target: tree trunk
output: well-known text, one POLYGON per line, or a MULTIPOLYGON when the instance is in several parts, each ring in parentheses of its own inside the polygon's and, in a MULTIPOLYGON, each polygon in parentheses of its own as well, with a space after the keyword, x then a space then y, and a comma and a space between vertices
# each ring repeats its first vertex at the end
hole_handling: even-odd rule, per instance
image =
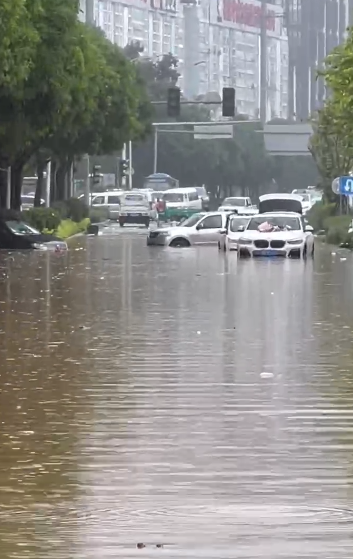
POLYGON ((66 161, 59 163, 56 174, 56 201, 61 201, 65 200, 66 194, 66 183, 67 169, 67 165, 66 161))
POLYGON ((18 211, 20 211, 21 207, 22 181, 23 183, 23 171, 25 163, 21 161, 22 162, 15 163, 11 168, 11 209, 18 211))
POLYGON ((44 184, 44 171, 47 164, 47 161, 41 158, 37 158, 37 182, 35 195, 34 204, 35 207, 39 207, 41 204, 41 199, 43 198, 44 184))
POLYGON ((54 159, 52 159, 51 168, 51 180, 50 201, 50 205, 51 205, 57 200, 56 191, 57 191, 56 182, 57 161, 54 159))

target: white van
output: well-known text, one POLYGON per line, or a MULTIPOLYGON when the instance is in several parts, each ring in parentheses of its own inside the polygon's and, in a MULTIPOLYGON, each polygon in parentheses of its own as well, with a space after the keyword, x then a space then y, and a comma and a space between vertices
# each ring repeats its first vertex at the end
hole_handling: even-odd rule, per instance
POLYGON ((202 200, 199 196, 196 188, 176 188, 165 191, 163 195, 163 201, 166 203, 165 218, 172 221, 180 221, 185 218, 187 218, 194 214, 202 211, 202 200))
POLYGON ((121 201, 119 219, 119 224, 122 228, 126 223, 133 224, 142 224, 148 227, 150 222, 150 206, 147 195, 143 192, 131 191, 126 191, 121 197, 121 201))
POLYGON ((96 193, 91 195, 91 206, 95 208, 106 208, 108 211, 108 215, 109 219, 113 220, 117 220, 119 218, 121 198, 124 192, 123 190, 113 190, 111 191, 96 193))

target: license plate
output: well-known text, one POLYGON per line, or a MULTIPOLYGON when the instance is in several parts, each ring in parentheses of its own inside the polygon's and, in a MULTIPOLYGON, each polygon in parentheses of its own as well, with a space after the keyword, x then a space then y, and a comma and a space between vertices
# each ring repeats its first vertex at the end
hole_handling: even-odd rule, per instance
POLYGON ((135 217, 139 216, 141 214, 133 213, 129 213, 128 216, 135 217))
POLYGON ((264 256, 268 257, 277 256, 280 254, 278 251, 270 250, 263 250, 265 251, 261 251, 261 255, 264 256))

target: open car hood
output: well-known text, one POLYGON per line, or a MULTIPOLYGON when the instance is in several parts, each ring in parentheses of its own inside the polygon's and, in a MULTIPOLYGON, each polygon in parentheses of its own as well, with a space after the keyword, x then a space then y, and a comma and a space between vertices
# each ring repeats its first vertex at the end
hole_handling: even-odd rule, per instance
POLYGON ((299 200, 287 198, 274 198, 272 199, 264 200, 259 202, 259 213, 278 212, 294 212, 302 215, 302 204, 299 200))

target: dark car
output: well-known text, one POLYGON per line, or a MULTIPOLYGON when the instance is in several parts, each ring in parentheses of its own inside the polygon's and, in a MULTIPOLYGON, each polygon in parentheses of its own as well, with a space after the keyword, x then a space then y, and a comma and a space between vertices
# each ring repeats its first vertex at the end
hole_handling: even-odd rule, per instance
POLYGON ((13 250, 38 249, 41 250, 67 250, 67 243, 55 236, 48 234, 41 233, 26 223, 9 215, 8 217, 0 217, 0 249, 13 250))

